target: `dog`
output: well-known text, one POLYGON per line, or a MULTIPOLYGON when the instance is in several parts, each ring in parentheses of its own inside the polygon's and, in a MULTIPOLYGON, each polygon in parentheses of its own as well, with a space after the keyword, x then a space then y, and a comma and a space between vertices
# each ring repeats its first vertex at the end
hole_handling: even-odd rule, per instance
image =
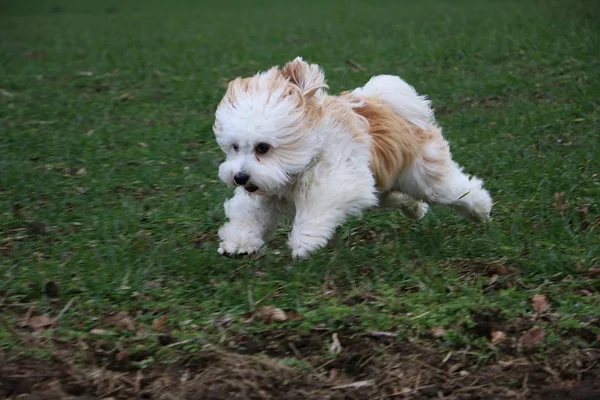
POLYGON ((239 77, 229 82, 225 93, 216 108, 213 129, 216 141, 227 158, 219 165, 218 176, 235 194, 223 203, 227 221, 218 231, 220 241, 218 252, 224 255, 242 255, 262 252, 267 241, 282 218, 290 218, 293 222, 288 242, 293 260, 306 258, 326 245, 340 225, 351 216, 360 216, 366 210, 373 208, 396 208, 407 217, 417 220, 425 215, 430 204, 453 207, 457 213, 474 222, 489 221, 493 200, 479 178, 465 174, 462 167, 453 160, 449 145, 436 122, 430 100, 396 75, 375 75, 362 87, 331 96, 322 68, 297 57, 280 68, 276 66, 249 77, 239 77))

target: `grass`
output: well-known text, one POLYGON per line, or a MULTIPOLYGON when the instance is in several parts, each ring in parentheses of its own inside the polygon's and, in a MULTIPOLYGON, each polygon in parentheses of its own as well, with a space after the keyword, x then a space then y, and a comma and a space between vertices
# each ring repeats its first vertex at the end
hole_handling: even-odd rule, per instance
MULTIPOLYGON (((27 1, 4 5, 0 23, 0 194, 1 213, 0 294, 12 325, 26 312, 18 304, 34 305, 36 313, 56 315, 68 300, 76 298, 55 328, 65 337, 87 336, 93 328, 108 329, 100 316, 116 311, 129 310, 137 325, 152 326, 152 321, 165 313, 177 339, 217 340, 223 331, 212 329, 214 320, 230 314, 234 319, 227 329, 269 330, 271 325, 243 323, 244 317, 258 302, 300 312, 304 319, 282 324, 294 333, 325 325, 329 330, 388 330, 443 347, 473 348, 484 357, 495 357, 487 339, 467 328, 478 325, 477 316, 496 309, 504 322, 535 315, 530 299, 533 294, 545 294, 555 317, 546 323, 545 348, 571 348, 595 345, 572 336, 576 328, 598 333, 600 282, 598 275, 600 199, 600 75, 598 7, 591 1, 428 1, 416 3, 391 1, 305 1, 288 5, 271 1, 174 2, 95 1, 27 1), (414 223, 395 212, 373 212, 343 225, 332 245, 308 260, 291 265, 283 227, 265 258, 231 259, 218 256, 216 231, 223 222, 222 202, 231 194, 217 178, 217 168, 223 157, 212 136, 213 113, 228 80, 288 61, 298 55, 324 66, 332 93, 362 85, 372 74, 398 74, 430 97, 457 161, 485 181, 495 201, 492 222, 475 226, 443 208, 435 208, 422 220, 414 223), (60 307, 42 294, 48 281, 58 284, 60 307), (426 332, 438 326, 446 329, 441 340, 432 339, 426 332), (509 266, 519 273, 504 273, 509 266)), ((5 350, 20 348, 13 334, 0 334, 0 344, 5 350)))

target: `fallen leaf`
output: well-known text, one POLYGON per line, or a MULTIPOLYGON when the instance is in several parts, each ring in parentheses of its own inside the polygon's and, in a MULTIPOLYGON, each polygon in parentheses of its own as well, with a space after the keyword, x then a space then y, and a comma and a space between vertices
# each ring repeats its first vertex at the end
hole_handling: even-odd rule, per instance
POLYGON ((501 342, 506 338, 506 334, 504 332, 497 330, 493 330, 491 333, 491 343, 493 344, 497 344, 501 342))
POLYGON ((153 320, 153 328, 160 331, 161 330, 164 328, 167 320, 167 313, 159 318, 153 320))
POLYGON ((339 354, 342 350, 342 347, 337 335, 337 333, 333 333, 332 338, 332 342, 330 346, 329 347, 329 351, 330 351, 335 354, 339 354))
POLYGON ((491 121, 487 124, 491 127, 492 127, 496 125, 496 122, 495 121, 491 121))
POLYGON ((589 205, 587 204, 581 204, 578 208, 578 210, 581 214, 586 215, 589 213, 590 209, 589 205))
POLYGON ((14 97, 14 94, 4 89, 0 89, 0 92, 3 96, 11 98, 14 97))
POLYGON ((443 327, 432 327, 430 331, 433 336, 437 338, 439 338, 445 335, 446 331, 443 327))
POLYGON ((559 213, 563 214, 568 208, 568 202, 565 201, 565 196, 564 192, 558 192, 554 194, 555 200, 553 204, 553 206, 559 213))
POLYGON ((518 271, 515 267, 508 265, 503 264, 499 264, 492 267, 490 270, 491 273, 501 275, 501 276, 508 275, 516 274, 518 271))
POLYGON ((127 358, 130 354, 129 351, 125 350, 121 351, 122 352, 117 353, 115 357, 117 361, 122 361, 127 358))
POLYGON ((545 338, 545 328, 537 326, 539 327, 534 327, 522 335, 519 340, 520 345, 524 347, 528 347, 533 346, 539 344, 543 342, 545 338))
POLYGON ((90 331, 91 334, 100 335, 106 334, 107 332, 107 331, 103 329, 99 329, 95 328, 90 331))
POLYGON ((287 315, 284 311, 279 308, 269 305, 267 306, 262 306, 258 308, 254 316, 267 322, 282 322, 288 319, 287 315))
POLYGON ((127 311, 122 311, 113 315, 107 316, 104 319, 106 326, 113 327, 126 330, 135 330, 135 326, 131 317, 127 311))
POLYGON ((355 389, 360 388, 369 387, 374 385, 374 380, 362 380, 364 381, 359 381, 347 384, 332 387, 332 389, 355 389))
POLYGON ((91 71, 81 71, 83 72, 79 72, 75 75, 80 76, 87 76, 89 77, 94 75, 95 74, 91 71))
POLYGON ((595 277, 600 276, 600 267, 599 267, 594 266, 589 268, 586 274, 589 277, 595 277))
POLYGON ((549 305, 544 294, 537 294, 533 296, 532 295, 531 302, 532 300, 532 305, 534 309, 537 313, 541 313, 549 309, 549 305))
POLYGON ((146 143, 142 142, 140 142, 139 145, 144 148, 147 148, 148 146, 146 143))
POLYGON ((295 311, 286 311, 287 320, 290 321, 296 321, 304 319, 304 315, 295 311))
POLYGON ((507 139, 513 139, 514 137, 511 133, 507 133, 503 136, 507 139))
POLYGON ((53 324, 55 319, 51 317, 47 314, 43 314, 43 315, 31 317, 26 324, 31 328, 36 331, 49 326, 53 324))
POLYGON ((79 168, 76 172, 77 175, 83 175, 87 173, 86 168, 79 168))

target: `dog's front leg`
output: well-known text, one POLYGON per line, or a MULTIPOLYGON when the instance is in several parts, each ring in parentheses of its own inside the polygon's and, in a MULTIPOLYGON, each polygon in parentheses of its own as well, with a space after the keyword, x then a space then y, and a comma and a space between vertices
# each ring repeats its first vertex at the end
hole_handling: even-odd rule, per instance
POLYGON ((316 185, 308 186, 307 192, 299 195, 296 201, 296 213, 288 244, 292 251, 292 258, 305 258, 315 251, 325 246, 334 234, 337 227, 345 221, 350 215, 359 215, 363 209, 373 206, 378 202, 374 193, 372 177, 366 169, 363 177, 360 176, 360 171, 352 178, 352 182, 344 181, 344 177, 353 175, 345 174, 341 171, 316 185))
POLYGON ((325 209, 319 204, 312 204, 308 203, 298 210, 294 221, 288 244, 292 251, 292 256, 294 259, 301 258, 305 258, 315 251, 325 246, 333 235, 338 225, 344 221, 346 214, 341 210, 325 209))
POLYGON ((218 250, 220 254, 226 255, 239 254, 250 254, 258 252, 264 246, 264 237, 274 228, 278 221, 278 216, 277 209, 269 198, 262 196, 250 195, 242 188, 238 188, 233 198, 226 201, 224 205, 225 213, 229 220, 220 228, 218 233, 221 240, 218 250))

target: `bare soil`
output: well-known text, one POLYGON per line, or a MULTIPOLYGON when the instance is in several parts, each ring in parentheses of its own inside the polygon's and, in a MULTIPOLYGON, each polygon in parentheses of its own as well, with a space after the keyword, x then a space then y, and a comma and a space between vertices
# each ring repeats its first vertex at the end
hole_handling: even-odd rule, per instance
POLYGON ((542 359, 510 345, 499 346, 499 353, 494 360, 478 361, 477 354, 463 350, 441 350, 434 339, 426 345, 397 339, 386 333, 337 333, 342 350, 335 356, 327 351, 332 332, 316 331, 301 335, 277 329, 258 334, 240 333, 218 346, 208 345, 170 365, 153 364, 145 369, 135 363, 152 355, 144 352, 129 354, 107 348, 106 343, 88 340, 70 343, 58 340, 42 346, 51 354, 44 361, 4 354, 0 360, 0 397, 31 400, 70 399, 232 399, 538 399, 592 400, 600 398, 600 349, 573 349, 562 353, 548 354, 542 359), (285 360, 296 359, 294 366, 285 360))

